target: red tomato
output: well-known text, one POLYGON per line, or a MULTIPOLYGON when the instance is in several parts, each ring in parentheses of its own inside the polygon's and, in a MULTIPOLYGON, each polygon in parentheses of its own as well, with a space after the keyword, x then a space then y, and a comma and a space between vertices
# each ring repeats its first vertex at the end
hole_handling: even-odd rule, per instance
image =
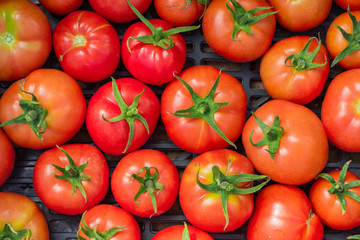
POLYGON ((325 47, 315 39, 305 36, 293 36, 279 41, 272 46, 264 55, 261 60, 260 69, 260 75, 263 83, 266 90, 272 98, 288 100, 300 104, 306 104, 312 101, 322 92, 329 73, 329 58, 325 47))
POLYGON ((3 185, 10 176, 12 172, 14 167, 15 153, 14 148, 11 142, 4 132, 0 129, 0 157, 1 155, 0 162, 1 167, 0 170, 0 187, 3 185))
POLYGON ((44 8, 52 13, 60 15, 65 15, 69 13, 78 9, 83 4, 84 0, 39 0, 39 2, 44 8))
POLYGON ((133 214, 140 217, 152 217, 162 214, 170 209, 177 199, 179 186, 179 175, 176 167, 169 157, 163 153, 155 150, 148 149, 144 149, 130 153, 121 159, 114 171, 111 178, 111 188, 115 199, 121 207, 133 214))
POLYGON ((86 104, 84 95, 78 83, 69 75, 59 70, 51 69, 38 69, 29 74, 26 78, 15 82, 5 91, 0 100, 0 122, 2 123, 3 129, 12 141, 21 147, 37 149, 54 147, 56 145, 63 144, 72 138, 78 131, 84 123, 86 110, 86 104), (4 123, 21 115, 19 123, 8 125, 4 123))
POLYGON ((82 240, 93 239, 98 239, 94 233, 95 232, 106 239, 117 240, 141 240, 141 235, 139 226, 135 219, 131 214, 124 210, 116 206, 111 205, 107 204, 101 204, 96 206, 95 206, 83 214, 82 220, 79 225, 78 239, 82 240), (117 230, 115 231, 108 231, 110 230, 117 230))
POLYGON ((103 85, 91 98, 88 107, 86 122, 87 129, 94 143, 103 151, 112 155, 122 155, 138 149, 145 144, 155 130, 159 116, 160 107, 158 98, 150 88, 141 82, 131 78, 122 78, 115 81, 103 85))
POLYGON ((360 226, 360 183, 355 184, 356 182, 360 182, 360 177, 351 172, 347 172, 349 161, 343 168, 342 170, 337 170, 331 171, 326 174, 322 173, 312 185, 311 187, 309 196, 315 212, 324 224, 334 229, 341 230, 348 230, 360 226), (356 194, 357 198, 350 197, 356 194))
POLYGON ((270 10, 262 10, 252 14, 248 12, 259 7, 271 7, 266 0, 212 0, 206 10, 202 22, 202 28, 205 40, 208 44, 215 52, 229 60, 236 62, 248 62, 256 59, 263 55, 270 46, 275 32, 276 24, 275 16, 273 14, 265 17, 258 21, 253 23, 258 16, 262 14, 269 14, 270 10), (234 19, 228 7, 234 11, 234 19), (234 3, 236 7, 234 9, 234 3))
MULTIPOLYGON (((119 23, 126 23, 131 21, 137 19, 136 15, 129 6, 126 0, 89 0, 90 5, 96 12, 112 22, 119 23)), ((131 0, 131 2, 142 14, 145 13, 150 6, 153 0, 131 0)))
POLYGON ((256 170, 263 174, 267 175, 273 180, 280 183, 295 185, 304 184, 314 179, 324 168, 328 159, 328 141, 324 127, 318 117, 309 109, 301 105, 282 100, 273 100, 261 106, 254 114, 257 118, 257 121, 253 115, 246 122, 242 135, 242 139, 246 154, 253 164, 256 170), (269 132, 265 135, 264 136, 264 132, 269 132))
POLYGON ((204 231, 201 230, 191 226, 187 226, 185 223, 185 226, 181 225, 176 225, 168 227, 156 233, 152 240, 170 240, 168 239, 175 240, 184 240, 183 235, 183 234, 189 238, 184 238, 191 240, 191 239, 202 240, 214 240, 209 234, 204 231))
POLYGON ((293 1, 273 0, 269 0, 269 3, 273 6, 274 10, 279 11, 276 15, 276 19, 279 24, 283 27, 291 31, 298 32, 305 31, 309 30, 318 26, 325 21, 329 14, 331 10, 332 4, 332 0, 311 0, 293 1))
POLYGON ((229 74, 221 71, 214 67, 203 65, 187 68, 178 76, 182 79, 192 88, 196 95, 193 99, 189 91, 181 81, 175 80, 168 84, 163 92, 161 100, 161 116, 167 133, 171 140, 179 147, 189 152, 200 153, 213 149, 227 147, 240 137, 245 121, 246 115, 247 100, 245 90, 239 81, 229 74), (194 106, 193 114, 189 114, 183 111, 181 111, 194 106), (180 114, 174 114, 179 110, 180 114), (219 82, 216 80, 219 76, 219 82))
POLYGON ((330 141, 332 143, 338 148, 344 151, 353 152, 360 152, 360 103, 360 91, 359 87, 360 81, 360 69, 352 69, 338 74, 331 82, 326 91, 324 99, 322 103, 321 112, 321 119, 323 123, 330 141))
POLYGON ((256 198, 255 206, 255 210, 249 221, 247 229, 247 240, 286 239, 319 240, 323 240, 324 231, 323 226, 319 218, 312 210, 311 204, 305 193, 299 188, 293 186, 278 184, 274 184, 262 189, 256 198))
POLYGON ((49 21, 43 11, 35 4, 28 0, 0 0, 0 50, 0 81, 18 80, 19 79, 27 76, 30 72, 43 66, 49 55, 52 49, 51 28, 49 21))
MULTIPOLYGON (((191 224, 203 230, 211 232, 227 232, 235 230, 244 224, 250 217, 253 211, 253 191, 247 195, 241 192, 245 190, 249 190, 249 178, 241 182, 241 174, 253 174, 254 170, 250 161, 242 155, 234 151, 227 149, 217 149, 202 154, 192 160, 185 169, 181 177, 179 195, 180 204, 184 214, 191 224)), ((267 176, 262 176, 257 179, 261 179, 267 176)))
POLYGON ((76 11, 68 15, 57 24, 54 30, 53 39, 54 50, 63 70, 78 80, 86 82, 96 82, 105 79, 115 72, 120 60, 120 41, 117 33, 113 26, 102 17, 94 12, 86 11, 76 11))
POLYGON ((346 9, 350 8, 350 10, 360 10, 360 2, 357 0, 334 0, 334 2, 344 10, 348 10, 346 9))
MULTIPOLYGON (((8 235, 3 231, 7 231, 7 233, 15 231, 24 236, 22 237, 30 237, 27 235, 30 230, 31 233, 31 238, 29 239, 44 240, 49 240, 49 231, 47 222, 44 215, 38 206, 35 202, 29 198, 23 195, 17 193, 7 192, 0 192, 0 233, 1 239, 7 239, 8 235), (10 228, 5 227, 5 223, 11 223, 10 228)), ((16 239, 18 239, 18 235, 16 239)))
POLYGON ((109 181, 109 170, 107 162, 101 151, 95 147, 89 144, 70 144, 50 149, 41 154, 34 167, 33 178, 34 189, 41 200, 47 207, 54 211, 62 214, 73 215, 80 214, 102 201, 107 193, 109 181))

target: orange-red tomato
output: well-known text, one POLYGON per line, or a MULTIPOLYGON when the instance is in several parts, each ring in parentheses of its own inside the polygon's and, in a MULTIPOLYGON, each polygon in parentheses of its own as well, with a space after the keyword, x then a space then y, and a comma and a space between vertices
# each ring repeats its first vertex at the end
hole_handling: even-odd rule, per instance
POLYGON ((4 132, 0 129, 0 157, 1 155, 0 162, 1 167, 0 170, 0 188, 10 176, 12 172, 14 167, 15 153, 14 148, 11 142, 4 132))

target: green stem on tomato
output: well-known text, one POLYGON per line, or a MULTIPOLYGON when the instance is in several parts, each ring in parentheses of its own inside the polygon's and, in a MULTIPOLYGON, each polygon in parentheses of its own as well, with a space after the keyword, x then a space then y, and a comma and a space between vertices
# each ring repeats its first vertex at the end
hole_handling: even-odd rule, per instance
POLYGON ((30 240, 31 234, 31 230, 27 229, 23 229, 18 231, 15 230, 10 222, 6 222, 1 232, 0 233, 0 239, 3 240, 30 240))

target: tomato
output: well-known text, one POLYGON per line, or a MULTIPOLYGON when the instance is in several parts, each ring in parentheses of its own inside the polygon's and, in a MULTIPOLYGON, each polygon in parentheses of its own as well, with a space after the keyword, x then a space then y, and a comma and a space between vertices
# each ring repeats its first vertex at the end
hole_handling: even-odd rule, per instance
POLYGON ((27 76, 30 72, 43 66, 49 55, 52 49, 51 28, 49 21, 43 11, 35 4, 28 0, 2 0, 0 3, 0 59, 0 81, 17 80, 27 76))
POLYGON ((256 59, 263 55, 270 46, 275 32, 276 24, 274 13, 267 9, 272 8, 266 0, 212 0, 206 10, 202 22, 202 28, 205 40, 214 51, 221 56, 231 61, 238 62, 248 62, 256 59), (251 12, 253 9, 261 7, 255 13, 251 12), (262 15, 261 19, 258 18, 262 15))
POLYGON ((293 1, 269 0, 269 2, 277 12, 276 17, 277 22, 283 27, 291 31, 297 32, 306 31, 314 28, 318 26, 325 21, 329 14, 331 10, 332 4, 332 0, 327 0, 315 1, 311 0, 293 1))
MULTIPOLYGON (((89 0, 90 5, 96 12, 112 22, 119 23, 126 23, 131 21, 137 19, 136 14, 132 11, 127 2, 127 0, 89 0)), ((131 2, 143 15, 147 11, 151 4, 153 0, 131 0, 131 2)))
POLYGON ((248 223, 247 230, 247 240, 282 239, 323 240, 324 231, 323 226, 319 218, 312 210, 311 204, 307 196, 300 188, 293 186, 278 184, 273 184, 260 191, 256 198, 255 206, 255 210, 248 223))
POLYGON ((351 10, 360 10, 360 2, 356 0, 334 0, 335 3, 344 10, 347 10, 349 8, 351 10))
POLYGON ((134 215, 141 217, 152 217, 162 214, 170 209, 177 199, 179 186, 179 175, 176 167, 169 157, 163 153, 156 150, 148 149, 143 149, 127 154, 117 165, 111 177, 111 189, 115 199, 120 206, 134 215))
POLYGON ((82 219, 79 225, 78 238, 79 240, 94 239, 99 239, 94 233, 99 235, 104 238, 100 239, 122 240, 141 240, 140 230, 139 226, 135 219, 131 214, 124 210, 116 206, 108 204, 99 204, 87 211, 83 214, 82 219))
POLYGON ((53 38, 54 51, 58 59, 63 70, 78 80, 86 82, 96 82, 105 79, 115 72, 120 60, 120 42, 118 34, 112 25, 99 15, 90 11, 76 11, 68 15, 59 22, 54 29, 53 38))
POLYGON ((225 148, 230 145, 235 146, 233 142, 238 139, 242 131, 245 121, 246 116, 247 100, 245 91, 240 82, 231 75, 211 66, 203 65, 187 68, 179 75, 178 80, 175 80, 168 84, 164 90, 161 99, 161 117, 168 135, 171 140, 179 147, 187 151, 197 153, 202 153, 209 150, 219 148, 225 148))
POLYGON ((52 13, 60 15, 64 15, 68 14, 73 11, 77 10, 83 4, 84 0, 39 0, 39 3, 47 10, 52 13))
POLYGON ((264 55, 261 60, 260 69, 260 76, 266 90, 272 98, 288 100, 300 104, 307 104, 319 96, 323 89, 329 73, 329 58, 325 47, 315 39, 305 36, 295 36, 283 39, 274 44, 264 55))
POLYGON ((338 148, 344 151, 353 152, 360 152, 360 146, 359 138, 360 128, 360 96, 359 98, 360 91, 358 87, 360 83, 360 69, 352 69, 338 74, 331 82, 326 91, 324 99, 321 108, 321 119, 323 123, 330 141, 333 144, 338 148))
POLYGON ((316 181, 311 185, 309 196, 314 210, 324 224, 334 229, 341 230, 348 230, 360 226, 360 177, 348 170, 349 160, 341 170, 336 170, 320 174, 316 181))
POLYGON ((341 67, 347 70, 356 68, 360 68, 360 48, 358 45, 357 36, 360 28, 356 22, 360 20, 360 11, 349 11, 346 13, 341 14, 334 19, 330 25, 327 31, 326 36, 326 45, 329 52, 330 56, 334 59, 331 66, 337 64, 341 67), (343 34, 339 29, 340 27, 344 32, 343 34))
POLYGON ((105 84, 99 88, 91 98, 88 105, 88 109, 86 119, 86 126, 90 136, 96 145, 104 152, 113 155, 122 155, 138 149, 145 144, 155 130, 159 116, 160 107, 158 98, 150 88, 141 82, 131 78, 121 78, 105 84))
POLYGON ((36 149, 49 148, 66 142, 72 138, 79 130, 83 124, 85 119, 86 107, 85 97, 78 83, 69 75, 59 70, 51 69, 39 69, 32 72, 24 79, 16 81, 5 91, 0 100, 0 121, 4 131, 14 143, 22 147, 36 149))
POLYGON ((99 203, 103 200, 108 190, 109 178, 109 169, 105 158, 101 151, 94 146, 87 144, 69 144, 47 150, 40 155, 34 167, 33 180, 34 190, 44 204, 53 211, 63 214, 72 215, 80 214, 99 203))
POLYGON ((0 162, 1 167, 0 170, 0 187, 3 185, 10 176, 14 168, 15 152, 14 148, 11 142, 4 132, 0 129, 0 157, 1 155, 0 162))
POLYGON ((30 237, 29 234, 32 234, 30 239, 43 240, 49 240, 49 231, 47 222, 43 213, 34 201, 27 197, 23 195, 18 193, 6 192, 0 192, 0 239, 20 239, 18 235, 19 233, 23 237, 30 237))
POLYGON ((261 188, 267 182, 263 182, 255 187, 249 189, 250 181, 263 179, 267 176, 262 176, 252 175, 254 171, 252 164, 246 157, 230 149, 219 149, 206 152, 193 159, 186 167, 181 177, 179 195, 180 204, 184 214, 191 224, 203 230, 211 232, 227 232, 235 230, 244 224, 250 217, 253 211, 254 200, 253 199, 253 193, 261 188))
POLYGON ((183 227, 183 225, 176 225, 168 227, 156 233, 152 240, 170 240, 168 239, 175 240, 193 239, 200 240, 213 240, 213 238, 207 233, 206 232, 199 229, 191 226, 187 226, 186 222, 183 227), (186 236, 185 238, 183 237, 186 236))
POLYGON ((256 170, 263 174, 267 175, 276 182, 293 185, 299 185, 304 184, 314 179, 324 168, 327 162, 329 153, 328 146, 328 141, 324 127, 318 117, 309 109, 301 105, 282 100, 272 100, 259 107, 245 124, 242 136, 242 141, 247 156, 253 164, 256 170))

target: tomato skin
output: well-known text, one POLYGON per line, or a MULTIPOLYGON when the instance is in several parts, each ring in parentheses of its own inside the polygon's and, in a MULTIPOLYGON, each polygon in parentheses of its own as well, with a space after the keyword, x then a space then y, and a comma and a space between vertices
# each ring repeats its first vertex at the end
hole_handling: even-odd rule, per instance
POLYGON ((47 150, 40 155, 35 165, 33 175, 33 182, 36 193, 44 204, 53 211, 63 214, 70 215, 80 214, 92 207, 101 202, 107 193, 109 182, 109 169, 105 158, 101 151, 95 147, 89 144, 69 144, 60 146, 60 147, 67 152, 72 158, 77 167, 87 162, 88 164, 83 171, 84 174, 90 177, 90 181, 81 181, 87 197, 86 201, 78 188, 74 194, 69 181, 58 179, 53 174, 63 175, 60 171, 55 169, 54 164, 64 168, 69 162, 65 154, 59 148, 54 148, 47 150))
MULTIPOLYGON (((209 46, 218 54, 231 61, 238 62, 248 62, 256 59, 263 55, 270 46, 275 32, 276 24, 275 16, 271 15, 266 17, 254 24, 250 26, 253 34, 252 36, 244 31, 241 31, 236 34, 235 41, 231 39, 234 23, 230 12, 226 7, 226 3, 232 7, 231 1, 223 0, 212 0, 206 10, 202 22, 202 26, 204 37, 209 46)), ((257 7, 270 7, 269 3, 265 0, 237 0, 243 7, 247 11, 248 11, 257 7)), ((266 12, 270 12, 270 10, 264 10, 255 14, 255 16, 262 14, 266 12)))
POLYGON ((3 185, 10 176, 12 172, 14 167, 15 155, 15 151, 13 146, 10 140, 2 130, 0 130, 0 157, 1 155, 0 162, 1 167, 0 170, 0 187, 3 185))
POLYGON ((25 91, 33 93, 37 98, 41 106, 48 110, 48 114, 46 118, 47 127, 45 131, 42 135, 43 141, 38 138, 28 124, 21 123, 4 126, 3 129, 5 132, 14 143, 24 148, 41 149, 53 147, 64 143, 71 139, 79 130, 84 123, 86 110, 86 104, 84 95, 78 83, 69 75, 59 70, 53 69, 39 69, 30 73, 26 78, 15 82, 5 91, 0 100, 0 122, 3 123, 20 115, 23 111, 18 104, 21 99, 31 100, 32 96, 21 91, 19 88, 20 87, 25 91))
POLYGON ((324 231, 323 226, 318 216, 314 214, 310 217, 312 210, 311 204, 305 193, 299 188, 294 186, 278 184, 273 184, 261 190, 259 194, 257 195, 255 205, 255 210, 249 221, 247 229, 247 240, 282 239, 323 240, 324 231))
POLYGON ((0 192, 0 230, 2 231, 5 223, 10 222, 16 231, 24 229, 30 229, 32 234, 30 239, 43 240, 49 240, 49 231, 47 222, 45 216, 35 202, 29 198, 23 195, 18 193, 6 192, 0 192))
POLYGON ((64 15, 68 14, 73 11, 77 10, 83 4, 84 0, 39 0, 39 3, 47 10, 52 13, 60 15, 64 15))
MULTIPOLYGON (((150 149, 144 149, 130 153, 123 157, 116 167, 111 178, 111 188, 115 199, 122 208, 137 216, 146 218, 160 215, 169 210, 173 205, 177 199, 179 186, 179 175, 176 167, 169 157, 162 152, 150 149), (162 184, 165 187, 161 191, 157 190, 155 194, 155 198, 157 203, 157 213, 154 213, 154 211, 149 192, 143 193, 137 200, 138 204, 133 200, 140 187, 140 182, 131 178, 131 174, 136 174, 144 167, 155 167, 159 173, 158 183, 162 184)), ((145 172, 142 172, 139 176, 144 177, 145 172)), ((155 171, 154 169, 150 173, 154 175, 155 171)))
POLYGON ((11 81, 20 79, 27 76, 31 72, 43 66, 49 55, 52 49, 51 28, 49 21, 43 11, 35 4, 28 0, 2 0, 0 3, 0 35, 2 35, 0 42, 0 81, 11 81), (4 40, 12 38, 14 41, 6 44, 4 40), (12 37, 6 38, 4 37, 7 32, 12 37))
POLYGON ((332 0, 319 0, 315 1, 313 0, 291 1, 273 0, 269 0, 269 2, 273 7, 275 11, 279 11, 276 15, 276 21, 283 27, 291 31, 296 32, 306 31, 314 28, 318 26, 325 21, 329 14, 331 10, 332 4, 332 0))
POLYGON ((335 3, 344 10, 347 10, 348 8, 349 7, 351 11, 356 10, 360 10, 360 2, 356 0, 334 0, 335 3))
MULTIPOLYGON (((229 145, 219 134, 215 132, 205 120, 201 119, 177 117, 171 115, 168 113, 174 113, 178 110, 189 108, 193 103, 188 91, 180 81, 174 80, 168 84, 163 92, 161 100, 161 117, 168 135, 175 144, 186 151, 197 153, 202 153, 212 149, 229 147, 229 145)), ((240 82, 228 73, 221 72, 220 81, 214 96, 214 102, 229 102, 229 105, 221 107, 215 112, 214 117, 215 121, 223 133, 233 142, 238 139, 242 131, 245 122, 246 114, 247 100, 245 91, 240 82)), ((186 69, 178 76, 189 84, 200 97, 205 97, 209 92, 215 82, 220 70, 214 67, 205 65, 200 65, 186 69)))
MULTIPOLYGON (((155 235, 152 239, 153 240, 170 240, 168 239, 175 240, 183 240, 182 235, 184 230, 184 226, 182 225, 174 225, 161 230, 157 233, 155 235)), ((206 232, 199 229, 191 226, 187 226, 189 233, 190 239, 203 240, 213 240, 213 238, 207 233, 206 232)))
MULTIPOLYGON (((85 213, 84 219, 86 223, 90 228, 94 229, 95 227, 100 232, 106 231, 116 226, 124 226, 125 224, 126 229, 114 235, 110 240, 140 240, 141 236, 140 229, 138 224, 134 217, 129 213, 123 209, 113 205, 107 204, 100 204, 93 207, 85 213)), ((88 239, 83 233, 79 233, 83 238, 88 239)), ((82 225, 80 222, 79 229, 82 225)))
POLYGON ((61 20, 55 27, 53 35, 53 40, 54 50, 63 70, 78 80, 86 82, 96 82, 105 79, 115 72, 120 60, 120 41, 117 33, 113 26, 101 16, 91 11, 77 11, 71 13, 61 20))
POLYGON ((180 182, 179 198, 181 207, 185 216, 190 222, 194 226, 208 232, 228 232, 236 229, 243 225, 250 217, 253 211, 254 200, 253 199, 253 194, 229 194, 228 201, 229 224, 224 231, 225 223, 224 213, 222 209, 222 202, 219 194, 207 191, 200 188, 196 181, 198 170, 200 166, 199 179, 203 184, 208 184, 213 181, 212 166, 218 166, 224 175, 228 168, 227 176, 238 174, 253 174, 254 170, 250 161, 242 155, 232 150, 226 149, 219 149, 210 151, 204 153, 195 158, 188 164, 183 173, 180 182), (231 159, 231 164, 228 169, 229 160, 231 159))
POLYGON ((328 141, 324 127, 318 117, 309 109, 301 105, 282 100, 271 100, 263 105, 255 111, 255 115, 268 126, 272 125, 274 121, 275 115, 279 115, 279 125, 284 128, 284 132, 280 140, 279 148, 273 159, 270 156, 267 145, 256 147, 251 144, 250 139, 250 135, 253 130, 252 141, 255 143, 259 142, 265 136, 253 116, 248 119, 244 127, 242 135, 242 140, 245 150, 247 156, 253 164, 256 170, 263 174, 268 176, 276 182, 293 185, 300 185, 308 182, 314 179, 324 168, 328 159, 328 141))

